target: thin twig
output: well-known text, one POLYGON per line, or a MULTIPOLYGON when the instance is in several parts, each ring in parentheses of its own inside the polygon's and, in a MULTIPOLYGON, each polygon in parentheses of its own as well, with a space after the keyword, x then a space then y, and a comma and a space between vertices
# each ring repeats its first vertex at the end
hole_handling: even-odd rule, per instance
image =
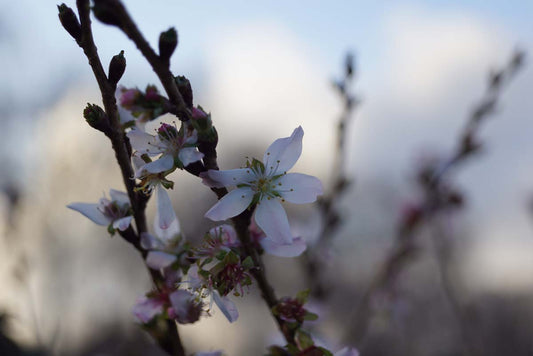
POLYGON ((361 343, 367 332, 369 322, 372 315, 370 303, 373 297, 378 291, 385 291, 390 287, 396 276, 402 272, 411 260, 416 249, 414 238, 419 227, 453 202, 453 198, 447 190, 442 186, 448 175, 462 163, 479 151, 481 146, 476 136, 482 123, 490 116, 494 114, 498 99, 504 86, 508 84, 522 66, 525 54, 521 51, 517 51, 506 66, 500 71, 491 74, 486 93, 475 107, 468 119, 465 127, 459 136, 459 141, 447 161, 437 167, 432 167, 427 171, 423 171, 418 177, 419 183, 424 193, 424 198, 412 216, 402 219, 397 233, 395 246, 388 256, 365 292, 352 318, 352 325, 349 329, 348 337, 352 340, 361 343))
POLYGON ((304 266, 306 274, 307 282, 314 297, 320 299, 326 298, 328 289, 324 285, 321 276, 323 270, 321 254, 330 248, 330 244, 341 221, 341 217, 337 208, 337 203, 349 187, 351 183, 345 172, 346 152, 346 139, 347 127, 349 123, 353 118, 354 112, 360 103, 351 91, 351 87, 355 76, 354 65, 354 60, 352 54, 348 53, 345 58, 344 75, 343 80, 335 81, 334 85, 342 100, 343 108, 337 126, 337 141, 335 159, 332 171, 334 174, 332 188, 328 195, 323 196, 319 201, 319 205, 323 221, 323 225, 317 241, 312 249, 308 249, 304 255, 304 266))

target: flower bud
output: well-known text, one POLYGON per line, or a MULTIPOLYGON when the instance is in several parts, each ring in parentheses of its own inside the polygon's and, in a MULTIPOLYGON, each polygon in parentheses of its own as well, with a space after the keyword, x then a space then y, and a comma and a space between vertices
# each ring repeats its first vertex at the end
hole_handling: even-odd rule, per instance
POLYGON ((95 17, 100 21, 106 24, 110 25, 114 25, 120 27, 121 23, 120 17, 116 14, 120 13, 120 3, 115 0, 94 0, 93 12, 95 17))
POLYGON ((161 33, 159 39, 159 53, 161 60, 168 61, 176 48, 178 44, 178 36, 177 32, 175 28, 171 28, 161 33))
POLYGON ((114 86, 116 86, 118 82, 121 78, 125 71, 126 65, 126 60, 124 56, 124 52, 123 50, 117 55, 113 56, 109 64, 108 77, 109 82, 114 86))
POLYGON ((79 22, 75 14, 71 8, 67 6, 63 3, 64 4, 58 5, 58 9, 59 13, 58 15, 61 23, 65 30, 79 43, 81 39, 81 27, 79 22))
POLYGON ((189 80, 184 76, 177 76, 176 78, 175 76, 175 81, 178 87, 178 89, 186 104, 188 108, 192 108, 193 106, 193 93, 191 85, 189 80))
POLYGON ((83 116, 89 125, 94 128, 105 133, 109 131, 109 125, 108 121, 107 116, 103 109, 97 105, 88 103, 86 107, 83 112, 83 116))

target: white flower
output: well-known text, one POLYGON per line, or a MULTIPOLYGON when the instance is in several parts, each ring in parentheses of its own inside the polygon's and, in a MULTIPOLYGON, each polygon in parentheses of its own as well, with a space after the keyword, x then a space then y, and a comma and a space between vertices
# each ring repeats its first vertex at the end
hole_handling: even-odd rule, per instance
MULTIPOLYGON (((301 155, 302 147, 303 129, 299 127, 293 131, 292 136, 275 140, 264 153, 263 162, 254 159, 248 163, 246 168, 222 171, 210 170, 203 176, 204 183, 212 187, 236 187, 212 207, 205 215, 212 220, 217 221, 228 219, 241 213, 253 203, 258 203, 255 212, 255 220, 257 224, 266 234, 265 243, 272 251, 281 246, 290 246, 296 243, 301 245, 301 240, 296 240, 291 234, 287 216, 280 202, 286 201, 299 204, 314 202, 318 195, 322 195, 322 183, 315 177, 298 173, 286 173, 294 165, 301 155)), ((302 248, 297 248, 295 254, 302 248)))
POLYGON ((135 173, 135 178, 139 178, 146 175, 160 173, 168 171, 175 167, 182 168, 187 166, 191 163, 203 159, 203 154, 197 150, 196 146, 197 138, 197 134, 195 130, 190 130, 186 127, 178 131, 176 127, 165 123, 163 123, 157 131, 157 135, 151 135, 144 132, 137 128, 133 128, 127 135, 130 140, 133 149, 140 155, 156 156, 162 154, 157 160, 143 164, 135 173))
POLYGON ((154 223, 154 228, 155 236, 145 232, 141 234, 141 246, 149 252, 146 257, 146 263, 150 268, 157 269, 163 269, 169 266, 177 260, 176 254, 179 250, 179 244, 181 239, 180 232, 180 225, 167 192, 161 185, 157 185, 156 189, 157 195, 157 206, 156 215, 154 223))
POLYGON ((98 203, 80 203, 78 202, 67 205, 68 208, 79 212, 97 224, 104 226, 110 226, 110 232, 116 229, 123 231, 129 227, 133 217, 131 215, 131 206, 127 193, 111 189, 110 189, 111 201, 105 197, 101 198, 98 203))

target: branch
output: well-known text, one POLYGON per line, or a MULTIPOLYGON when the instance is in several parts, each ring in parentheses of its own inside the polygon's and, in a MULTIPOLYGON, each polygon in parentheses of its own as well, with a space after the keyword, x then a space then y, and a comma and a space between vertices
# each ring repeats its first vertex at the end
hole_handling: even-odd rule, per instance
POLYGON ((360 103, 351 91, 351 87, 355 75, 353 54, 349 53, 345 57, 344 78, 333 83, 342 100, 343 110, 338 121, 337 128, 337 140, 335 160, 332 170, 336 174, 333 178, 332 188, 328 195, 323 196, 319 201, 319 206, 322 214, 323 224, 318 240, 312 249, 308 249, 304 256, 304 266, 308 285, 310 286, 311 292, 315 297, 321 299, 326 298, 327 290, 323 283, 321 276, 322 271, 320 254, 323 253, 324 249, 329 249, 332 240, 341 221, 341 217, 336 204, 345 193, 351 183, 345 173, 346 151, 346 127, 353 118, 354 111, 360 103))
POLYGON ((525 54, 518 50, 511 58, 508 64, 501 70, 491 74, 486 93, 475 107, 468 119, 465 127, 461 133, 456 147, 450 155, 444 166, 430 167, 426 170, 422 170, 418 176, 418 182, 424 194, 424 198, 415 209, 403 218, 398 229, 395 246, 386 258, 378 272, 365 292, 352 318, 353 322, 350 331, 349 337, 358 342, 362 341, 366 334, 372 313, 370 303, 374 295, 379 292, 386 291, 413 258, 417 248, 414 241, 416 233, 421 226, 444 209, 457 202, 453 192, 443 188, 443 183, 451 172, 466 160, 478 152, 481 146, 476 137, 481 125, 489 116, 494 114, 497 103, 502 90, 511 80, 522 66, 525 54))
MULTIPOLYGON (((147 231, 145 213, 145 208, 149 197, 135 191, 135 182, 133 178, 134 174, 130 158, 131 147, 121 127, 115 97, 116 83, 118 79, 112 81, 108 79, 101 63, 92 35, 89 0, 77 0, 77 4, 80 21, 79 32, 71 30, 76 28, 77 20, 71 9, 64 4, 59 7, 61 23, 76 40, 78 44, 83 50, 88 60, 101 92, 107 124, 100 128, 110 140, 118 162, 131 204, 137 228, 137 233, 130 227, 125 231, 120 233, 123 238, 130 243, 145 257, 147 252, 140 246, 140 234, 147 231), (64 21, 66 17, 69 21, 64 21)), ((159 333, 156 339, 161 347, 170 354, 176 356, 185 356, 185 352, 181 342, 175 321, 170 320, 166 322, 164 331, 159 333)), ((156 288, 164 279, 160 273, 149 269, 153 281, 156 288)))
POLYGON ((120 0, 95 0, 95 14, 99 19, 108 24, 115 25, 121 29, 134 43, 152 67, 152 68, 157 75, 167 94, 171 103, 175 106, 178 118, 183 121, 188 121, 191 117, 191 113, 178 89, 176 82, 169 68, 169 63, 168 59, 163 59, 158 55, 155 52, 139 30, 124 6, 120 0), (110 16, 110 18, 104 17, 102 19, 101 15, 110 16))

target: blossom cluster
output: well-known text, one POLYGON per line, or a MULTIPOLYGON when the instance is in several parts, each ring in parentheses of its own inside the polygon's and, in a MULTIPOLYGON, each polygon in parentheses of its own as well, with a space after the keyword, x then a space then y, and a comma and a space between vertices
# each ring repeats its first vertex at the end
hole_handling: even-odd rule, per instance
MULTIPOLYGON (((203 165, 204 153, 199 150, 199 136, 207 137, 212 133, 210 117, 202 108, 192 108, 192 120, 183 122, 161 123, 153 133, 147 133, 145 123, 161 115, 164 101, 155 88, 149 85, 144 93, 136 89, 119 88, 119 108, 124 130, 132 149, 131 156, 137 193, 148 195, 155 193, 157 202, 152 232, 140 231, 139 238, 146 265, 163 277, 149 292, 138 300, 133 309, 136 319, 148 327, 155 324, 158 319, 170 319, 182 324, 194 323, 203 315, 211 315, 213 303, 230 322, 234 322, 239 316, 235 303, 229 298, 245 295, 252 284, 254 274, 259 268, 253 258, 246 252, 240 237, 231 223, 222 223, 206 232, 200 245, 194 247, 183 234, 167 190, 175 185, 168 177, 177 169, 183 169, 192 164, 203 165)), ((306 250, 306 241, 300 236, 293 236, 283 202, 299 204, 312 203, 322 194, 322 183, 314 176, 288 172, 300 157, 302 150, 303 128, 297 127, 290 136, 275 140, 266 150, 262 159, 248 159, 243 168, 224 170, 204 170, 199 175, 206 186, 215 189, 225 188, 227 193, 204 214, 208 219, 221 222, 228 221, 247 210, 253 212, 247 232, 246 242, 259 253, 263 252, 282 257, 296 257, 306 250)), ((97 203, 72 203, 68 207, 81 213, 97 224, 107 225, 110 233, 122 233, 132 228, 133 212, 127 193, 110 190, 111 199, 104 197, 97 203)), ((302 292, 294 298, 283 297, 271 312, 287 323, 287 327, 295 329, 297 345, 285 349, 274 346, 270 348, 270 355, 303 355, 313 344, 300 327, 305 320, 313 320, 318 317, 304 308, 308 293, 302 292)), ((357 355, 347 349, 334 356, 350 356, 357 355)), ((323 348, 325 355, 334 355, 323 348)))

